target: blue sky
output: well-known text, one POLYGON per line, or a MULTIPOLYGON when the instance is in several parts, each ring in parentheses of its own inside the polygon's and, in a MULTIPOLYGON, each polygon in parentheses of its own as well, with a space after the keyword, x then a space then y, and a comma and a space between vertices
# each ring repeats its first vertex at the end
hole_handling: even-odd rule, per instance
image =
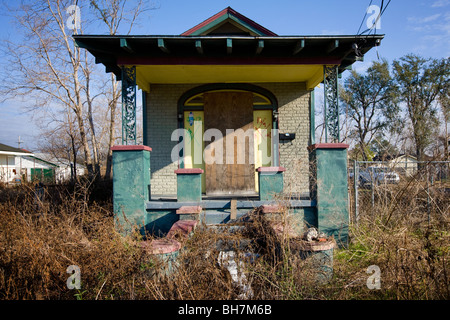
MULTIPOLYGON (((293 0, 227 0, 189 0, 153 0, 155 10, 148 11, 140 24, 133 30, 133 34, 180 34, 228 6, 234 9, 279 35, 317 35, 330 34, 335 35, 356 34, 371 0, 323 0, 315 1, 293 0)), ((378 56, 385 58, 390 62, 408 53, 414 53, 426 57, 441 58, 450 56, 450 0, 392 0, 381 18, 381 28, 376 32, 386 35, 377 52, 374 48, 366 55, 363 62, 356 62, 353 67, 356 71, 364 71, 378 56)), ((30 114, 24 113, 22 108, 24 104, 17 101, 8 101, 0 104, 0 143, 17 146, 18 135, 25 142, 22 146, 32 150, 36 148, 39 137, 39 133, 30 114)), ((2 38, 14 35, 14 30, 6 17, 0 16, 0 34, 2 38)), ((372 0, 372 5, 381 6, 381 0, 372 0)), ((366 30, 367 16, 360 30, 366 30)), ((384 0, 384 6, 390 1, 384 0)))

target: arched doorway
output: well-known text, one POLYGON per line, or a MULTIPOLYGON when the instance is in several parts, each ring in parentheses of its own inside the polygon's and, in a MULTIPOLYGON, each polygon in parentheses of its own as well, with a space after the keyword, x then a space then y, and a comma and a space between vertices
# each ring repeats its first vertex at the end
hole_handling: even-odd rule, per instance
POLYGON ((276 117, 278 105, 274 95, 270 92, 260 87, 246 84, 215 84, 197 87, 188 91, 180 98, 178 106, 179 128, 184 128, 186 133, 182 166, 186 168, 201 168, 205 171, 202 177, 202 191, 208 195, 215 196, 246 196, 257 195, 258 189, 258 177, 255 169, 262 166, 272 166, 276 162, 278 147, 275 143, 276 139, 272 139, 272 129, 277 128, 276 117))

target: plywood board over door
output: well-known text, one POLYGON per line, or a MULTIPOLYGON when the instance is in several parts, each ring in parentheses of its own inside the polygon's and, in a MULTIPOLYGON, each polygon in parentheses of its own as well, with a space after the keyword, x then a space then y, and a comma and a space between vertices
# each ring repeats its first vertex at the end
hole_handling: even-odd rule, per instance
POLYGON ((217 129, 221 134, 224 139, 218 139, 212 138, 213 142, 205 141, 205 147, 210 150, 205 150, 206 195, 255 195, 254 137, 253 128, 253 94, 249 92, 211 92, 204 94, 204 110, 205 132, 209 129, 217 129), (227 135, 227 129, 233 129, 235 133, 227 135), (210 161, 212 156, 216 161, 210 161))

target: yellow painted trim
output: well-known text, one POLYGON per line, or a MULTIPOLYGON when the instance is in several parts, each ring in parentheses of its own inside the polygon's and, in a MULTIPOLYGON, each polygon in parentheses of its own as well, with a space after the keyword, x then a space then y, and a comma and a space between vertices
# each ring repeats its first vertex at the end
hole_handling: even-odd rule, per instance
MULTIPOLYGON (((203 139, 204 129, 204 111, 195 111, 184 111, 184 128, 189 132, 191 139, 185 138, 185 150, 190 150, 191 155, 185 155, 184 160, 184 168, 200 168, 205 170, 205 164, 203 159, 204 143, 203 139), (201 122, 201 132, 196 132, 195 129, 196 129, 195 124, 190 124, 189 114, 192 113, 195 122, 196 121, 201 122), (195 155, 194 151, 201 152, 202 158, 202 164, 195 164, 193 160, 194 155, 195 155), (200 146, 201 151, 197 150, 200 146)), ((204 172, 201 176, 202 184, 202 191, 204 194, 205 190, 206 180, 204 172)))
MULTIPOLYGON (((272 161, 271 148, 272 143, 271 136, 272 124, 273 126, 272 117, 272 110, 254 110, 253 113, 254 140, 255 169, 263 166, 271 166, 272 161), (263 154, 266 154, 270 161, 263 163, 263 154), (262 129, 267 130, 264 137, 262 133, 262 129)), ((259 190, 259 178, 258 174, 255 170, 255 184, 256 192, 260 191, 259 190)))
POLYGON ((138 67, 136 69, 136 83, 139 89, 140 89, 148 93, 150 92, 150 85, 146 80, 145 82, 145 77, 143 73, 143 69, 138 67))
POLYGON ((313 89, 323 81, 323 66, 320 66, 314 75, 306 82, 306 86, 308 90, 312 90, 313 89))
POLYGON ((137 81, 142 88, 141 83, 158 84, 184 84, 207 83, 250 83, 285 82, 302 82, 309 83, 309 86, 320 83, 320 74, 323 78, 323 65, 213 65, 138 65, 137 81))

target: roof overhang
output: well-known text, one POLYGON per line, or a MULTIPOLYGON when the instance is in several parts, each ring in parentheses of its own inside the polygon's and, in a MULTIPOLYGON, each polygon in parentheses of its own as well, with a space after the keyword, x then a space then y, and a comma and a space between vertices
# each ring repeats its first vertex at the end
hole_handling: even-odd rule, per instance
POLYGON ((5 151, 0 151, 0 155, 4 155, 17 156, 32 156, 35 154, 30 153, 23 151, 25 152, 21 152, 5 151))
POLYGON ((119 81, 121 77, 121 67, 133 65, 137 67, 137 84, 144 90, 148 90, 149 84, 160 83, 248 82, 306 82, 309 89, 313 88, 323 80, 323 65, 337 65, 340 73, 351 66, 355 61, 360 61, 362 56, 373 47, 379 45, 385 35, 358 36, 352 35, 330 36, 200 36, 137 35, 131 36, 73 35, 77 45, 88 50, 95 57, 96 63, 102 63, 106 68, 106 72, 113 72, 119 81), (358 50, 354 50, 357 43, 358 50))

